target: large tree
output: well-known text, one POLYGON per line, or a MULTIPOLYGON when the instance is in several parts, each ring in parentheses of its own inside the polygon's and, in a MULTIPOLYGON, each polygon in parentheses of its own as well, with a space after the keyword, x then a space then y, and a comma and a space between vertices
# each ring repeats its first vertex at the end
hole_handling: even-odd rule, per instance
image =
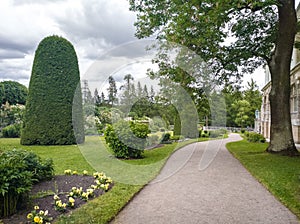
POLYGON ((25 105, 28 92, 28 91, 27 87, 15 81, 2 81, 4 82, 0 82, 0 105, 3 104, 5 104, 7 102, 12 105, 19 104, 25 105))
POLYGON ((40 42, 36 51, 32 69, 32 73, 29 85, 29 90, 24 119, 24 126, 21 135, 21 144, 28 145, 60 145, 80 143, 84 141, 83 113, 82 106, 82 98, 80 86, 80 80, 77 56, 72 44, 64 38, 56 36, 51 36, 45 38, 40 42))
POLYGON ((192 1, 178 0, 171 1, 167 0, 130 0, 131 10, 137 11, 136 33, 137 37, 143 38, 155 35, 161 40, 171 41, 185 46, 197 53, 213 68, 217 79, 223 80, 230 76, 240 77, 244 72, 251 72, 260 65, 267 64, 271 74, 272 87, 270 95, 271 113, 271 130, 270 143, 267 151, 289 155, 299 154, 293 141, 290 111, 290 65, 295 36, 297 29, 297 20, 294 0, 196 0, 192 1))

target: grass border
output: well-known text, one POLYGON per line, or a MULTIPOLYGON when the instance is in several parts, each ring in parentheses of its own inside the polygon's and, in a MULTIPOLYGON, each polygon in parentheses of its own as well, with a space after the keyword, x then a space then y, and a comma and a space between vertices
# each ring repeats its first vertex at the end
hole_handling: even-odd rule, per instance
POLYGON ((281 203, 297 216, 300 222, 300 171, 299 167, 300 157, 290 157, 268 153, 264 150, 268 147, 268 143, 251 143, 244 139, 240 141, 227 143, 226 146, 227 150, 237 159, 256 180, 260 183, 281 203))

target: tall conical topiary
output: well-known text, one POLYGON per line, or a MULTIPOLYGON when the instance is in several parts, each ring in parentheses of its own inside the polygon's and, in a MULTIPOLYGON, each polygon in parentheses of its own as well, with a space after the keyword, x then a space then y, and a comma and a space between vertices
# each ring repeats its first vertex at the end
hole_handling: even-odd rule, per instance
POLYGON ((77 56, 72 44, 64 38, 56 36, 51 36, 43 39, 40 43, 36 51, 29 86, 29 90, 24 118, 24 125, 21 134, 21 144, 28 145, 62 145, 80 143, 84 142, 84 129, 83 122, 82 99, 80 84, 80 79, 77 56))

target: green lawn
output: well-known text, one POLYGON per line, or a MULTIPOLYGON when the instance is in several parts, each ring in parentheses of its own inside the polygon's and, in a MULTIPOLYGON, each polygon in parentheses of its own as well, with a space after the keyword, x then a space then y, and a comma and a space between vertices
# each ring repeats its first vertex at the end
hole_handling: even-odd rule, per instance
POLYGON ((190 140, 178 143, 168 144, 160 148, 145 151, 143 159, 135 160, 117 160, 111 155, 104 142, 103 137, 93 136, 88 136, 85 143, 77 146, 73 145, 67 146, 24 146, 19 144, 20 139, 10 139, 0 138, 0 151, 15 148, 22 148, 36 153, 43 158, 52 158, 54 162, 55 174, 63 174, 66 169, 76 170, 79 172, 86 170, 91 173, 94 171, 103 171, 115 181, 115 186, 108 192, 102 196, 94 199, 89 202, 75 211, 69 216, 62 216, 56 223, 107 223, 115 216, 140 189, 157 175, 173 151, 178 149, 183 146, 198 141, 197 139, 190 140))
POLYGON ((300 218, 300 157, 294 157, 294 158, 266 153, 265 150, 267 147, 267 143, 250 143, 245 140, 240 141, 226 144, 228 149, 250 172, 256 178, 273 194, 285 205, 300 218))

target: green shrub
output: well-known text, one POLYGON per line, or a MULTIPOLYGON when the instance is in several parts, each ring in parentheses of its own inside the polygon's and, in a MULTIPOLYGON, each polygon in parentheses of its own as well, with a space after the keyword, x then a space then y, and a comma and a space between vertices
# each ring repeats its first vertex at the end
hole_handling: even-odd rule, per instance
POLYGON ((16 138, 20 137, 20 132, 21 124, 11 124, 13 125, 6 126, 6 127, 2 129, 2 134, 4 138, 16 138))
POLYGON ((11 215, 16 212, 17 206, 20 206, 20 202, 24 195, 29 192, 31 188, 33 183, 46 179, 51 178, 54 172, 53 168, 53 164, 52 160, 47 160, 43 161, 34 153, 19 149, 20 150, 15 149, 6 151, 0 154, 0 217, 3 217, 11 215))
POLYGON ((129 122, 122 120, 113 125, 107 125, 105 132, 105 138, 106 142, 113 151, 115 156, 118 158, 122 158, 126 159, 133 158, 141 158, 146 144, 146 139, 149 132, 150 132, 147 125, 141 123, 129 122))
POLYGON ((245 136, 247 140, 247 141, 252 142, 258 142, 262 143, 266 142, 266 140, 263 135, 260 134, 255 132, 245 132, 245 136))
POLYGON ((222 136, 227 133, 227 130, 223 129, 220 129, 216 130, 211 130, 209 134, 210 137, 212 138, 216 138, 222 136))
POLYGON ((84 130, 83 117, 82 100, 78 62, 75 50, 71 43, 62 37, 55 36, 51 36, 43 39, 40 43, 35 54, 29 86, 29 91, 26 103, 23 128, 21 132, 21 144, 28 145, 63 145, 80 143, 84 141, 84 130))
POLYGON ((199 137, 206 138, 208 138, 210 134, 210 132, 206 130, 200 130, 199 133, 200 133, 199 137))
POLYGON ((170 135, 171 137, 170 133, 164 133, 162 137, 161 143, 168 143, 169 139, 170 141, 170 135))

